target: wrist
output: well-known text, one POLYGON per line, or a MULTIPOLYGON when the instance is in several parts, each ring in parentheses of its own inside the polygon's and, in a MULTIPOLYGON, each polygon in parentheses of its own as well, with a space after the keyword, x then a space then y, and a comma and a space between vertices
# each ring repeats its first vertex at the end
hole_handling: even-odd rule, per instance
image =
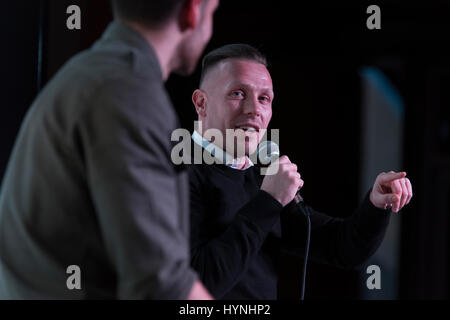
POLYGON ((371 190, 369 196, 369 200, 373 206, 377 207, 373 198, 373 190, 371 190))
POLYGON ((282 206, 284 207, 284 206, 280 198, 276 196, 276 194, 275 193, 270 191, 271 190, 266 190, 265 188, 261 187, 260 190, 263 191, 269 195, 275 200, 282 206))

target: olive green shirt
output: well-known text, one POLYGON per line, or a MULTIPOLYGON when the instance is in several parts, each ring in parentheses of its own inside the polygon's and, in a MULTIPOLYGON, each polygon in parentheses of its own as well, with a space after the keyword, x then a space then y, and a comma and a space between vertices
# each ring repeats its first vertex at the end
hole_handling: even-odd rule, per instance
POLYGON ((21 127, 0 191, 0 298, 5 299, 142 299, 185 299, 197 277, 189 265, 189 206, 187 173, 171 163, 171 134, 178 124, 171 102, 165 90, 160 66, 155 53, 147 41, 138 33, 121 22, 113 22, 94 46, 71 59, 48 84, 32 105, 21 127), (68 266, 79 266, 82 289, 72 288, 79 278, 68 266))

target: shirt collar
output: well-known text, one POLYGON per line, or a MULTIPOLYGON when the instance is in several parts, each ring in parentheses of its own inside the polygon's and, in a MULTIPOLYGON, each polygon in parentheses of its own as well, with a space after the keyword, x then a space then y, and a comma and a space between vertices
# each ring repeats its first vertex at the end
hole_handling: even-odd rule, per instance
MULTIPOLYGON (((225 163, 225 165, 229 167, 235 169, 239 169, 239 164, 243 161, 237 158, 233 158, 230 154, 226 152, 218 146, 202 137, 195 129, 192 135, 192 140, 197 144, 206 150, 221 163, 225 163)), ((245 155, 248 165, 240 170, 246 170, 254 165, 252 161, 245 155)))

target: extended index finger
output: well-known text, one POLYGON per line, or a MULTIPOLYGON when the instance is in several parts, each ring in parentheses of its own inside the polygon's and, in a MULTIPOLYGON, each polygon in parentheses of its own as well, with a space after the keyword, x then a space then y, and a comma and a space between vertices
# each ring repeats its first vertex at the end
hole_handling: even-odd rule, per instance
POLYGON ((404 178, 406 176, 406 172, 390 172, 383 175, 380 175, 379 180, 380 183, 388 183, 398 179, 404 178))

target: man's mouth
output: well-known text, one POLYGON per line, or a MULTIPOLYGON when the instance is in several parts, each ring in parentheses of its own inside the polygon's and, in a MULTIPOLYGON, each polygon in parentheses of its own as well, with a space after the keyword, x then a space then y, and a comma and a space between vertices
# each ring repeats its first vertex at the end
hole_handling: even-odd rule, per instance
POLYGON ((259 128, 260 129, 257 125, 245 124, 247 125, 236 126, 235 129, 241 129, 246 132, 250 133, 259 132, 259 128))

